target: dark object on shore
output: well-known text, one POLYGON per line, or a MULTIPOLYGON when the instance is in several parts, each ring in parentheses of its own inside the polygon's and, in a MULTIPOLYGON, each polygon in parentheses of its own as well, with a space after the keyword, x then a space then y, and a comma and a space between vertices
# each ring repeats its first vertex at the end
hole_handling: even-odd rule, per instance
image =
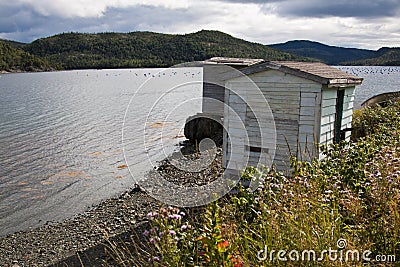
POLYGON ((210 138, 215 142, 217 146, 222 146, 222 139, 223 129, 221 120, 217 117, 213 117, 212 115, 201 113, 188 118, 185 125, 184 132, 185 137, 193 143, 199 143, 202 139, 206 138, 210 138))
POLYGON ((374 96, 363 102, 361 106, 364 108, 376 105, 381 105, 379 106, 384 107, 388 105, 388 103, 395 101, 400 99, 400 91, 396 91, 398 92, 393 92, 385 93, 374 96))

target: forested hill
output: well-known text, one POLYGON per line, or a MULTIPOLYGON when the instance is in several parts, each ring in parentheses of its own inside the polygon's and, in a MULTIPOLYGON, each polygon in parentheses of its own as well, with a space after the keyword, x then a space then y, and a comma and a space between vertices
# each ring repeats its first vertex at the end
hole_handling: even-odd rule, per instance
POLYGON ((367 59, 345 62, 346 65, 366 65, 387 66, 400 66, 400 48, 381 48, 376 52, 375 57, 367 59))
POLYGON ((282 51, 291 53, 300 56, 314 58, 330 65, 400 65, 400 48, 382 48, 376 51, 375 50, 371 50, 352 48, 346 48, 326 45, 321 43, 305 40, 296 40, 294 41, 289 41, 285 43, 269 45, 271 47, 282 51))
POLYGON ((38 57, 30 54, 19 48, 24 46, 23 44, 5 40, 0 40, 0 71, 7 71, 11 72, 24 71, 45 71, 54 69, 50 65, 48 61, 38 57))
POLYGON ((268 46, 239 39, 222 32, 202 30, 198 32, 184 35, 167 34, 148 32, 112 33, 87 34, 83 33, 64 33, 45 38, 38 39, 28 44, 4 40, 0 40, 0 71, 39 71, 57 69, 119 68, 148 67, 168 67, 179 63, 204 60, 215 56, 228 57, 260 58, 270 60, 307 61, 314 60, 323 62, 332 65, 400 65, 400 48, 382 48, 377 51, 361 49, 336 47, 309 41, 290 41, 286 43, 268 46))
POLYGON ((23 48, 30 53, 46 59, 52 63, 66 69, 95 68, 153 67, 171 66, 178 63, 204 60, 215 56, 261 58, 272 60, 306 60, 302 57, 296 56, 270 48, 264 45, 248 42, 217 31, 204 31, 183 35, 175 35, 147 32, 86 34, 78 33, 65 33, 37 40, 23 48))

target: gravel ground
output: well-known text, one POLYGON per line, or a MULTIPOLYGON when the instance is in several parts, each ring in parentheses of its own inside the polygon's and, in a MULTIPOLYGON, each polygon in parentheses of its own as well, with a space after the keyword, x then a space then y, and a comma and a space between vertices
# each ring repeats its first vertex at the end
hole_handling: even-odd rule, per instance
MULTIPOLYGON (((100 260, 95 261, 94 257, 104 257, 104 250, 105 238, 111 238, 117 236, 123 236, 146 223, 146 214, 163 204, 138 188, 129 190, 114 198, 106 200, 85 212, 63 222, 48 222, 42 227, 28 231, 18 232, 0 239, 0 267, 35 266, 79 266, 71 260, 64 259, 74 259, 79 254, 91 253, 93 262, 90 266, 99 266, 100 260)), ((216 148, 217 155, 208 168, 190 173, 184 170, 177 168, 169 160, 162 161, 156 171, 170 182, 181 185, 199 186, 209 183, 222 175, 222 168, 221 163, 222 153, 221 148, 216 148)), ((189 143, 181 152, 187 157, 179 160, 181 162, 194 160, 200 157, 189 143)), ((206 162, 211 163, 209 157, 205 157, 206 162)))

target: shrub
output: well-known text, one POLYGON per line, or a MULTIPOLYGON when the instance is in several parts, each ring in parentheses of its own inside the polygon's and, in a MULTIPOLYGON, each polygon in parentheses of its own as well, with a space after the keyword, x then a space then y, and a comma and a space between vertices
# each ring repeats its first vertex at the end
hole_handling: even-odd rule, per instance
POLYGON ((371 257, 378 255, 393 255, 399 260, 400 254, 400 107, 399 102, 385 108, 377 107, 369 108, 359 112, 354 116, 354 125, 362 130, 363 134, 352 141, 320 148, 326 157, 319 161, 303 162, 292 159, 293 173, 289 176, 274 170, 260 170, 250 167, 243 172, 243 179, 248 180, 255 178, 262 181, 258 189, 253 192, 239 184, 237 188, 237 194, 228 196, 205 207, 198 221, 191 217, 186 220, 173 216, 180 215, 180 211, 175 208, 164 209, 151 214, 148 235, 151 246, 150 251, 154 251, 150 260, 153 265, 168 266, 316 266, 360 266, 366 262, 358 261, 345 262, 343 258, 333 261, 326 255, 322 257, 321 252, 330 248, 337 251, 337 255, 342 255, 347 250, 372 251, 371 257), (285 250, 284 261, 278 259, 278 250, 285 250), (298 262, 304 250, 308 252, 307 259, 298 262), (318 254, 313 255, 311 249, 318 254))

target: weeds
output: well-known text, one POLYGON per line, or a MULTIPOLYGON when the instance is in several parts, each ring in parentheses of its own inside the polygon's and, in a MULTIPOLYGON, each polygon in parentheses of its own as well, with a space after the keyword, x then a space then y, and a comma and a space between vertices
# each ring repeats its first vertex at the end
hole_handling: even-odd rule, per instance
MULTIPOLYGON (((239 184, 237 194, 205 206, 200 216, 194 218, 173 207, 165 208, 149 214, 150 227, 145 234, 149 243, 147 261, 150 266, 342 266, 362 266, 366 262, 359 258, 346 261, 337 259, 334 261, 326 255, 321 258, 321 252, 331 248, 338 254, 348 251, 371 251, 372 260, 377 255, 394 255, 399 262, 400 256, 400 102, 384 108, 377 107, 358 112, 354 119, 354 126, 360 131, 356 141, 320 148, 326 157, 320 161, 303 162, 292 159, 293 172, 290 177, 274 170, 260 170, 250 167, 243 173, 243 178, 248 180, 254 177, 263 181, 260 186, 254 193, 239 184), (285 260, 280 260, 276 252, 280 250, 294 253, 286 255, 285 260), (306 249, 308 258, 299 261, 300 253, 306 249), (268 250, 276 254, 265 253, 265 259, 259 257, 268 250), (344 241, 346 246, 339 246, 338 241, 344 241), (310 250, 316 251, 316 255, 312 254, 310 250)), ((395 263, 385 262, 385 266, 395 263)))

